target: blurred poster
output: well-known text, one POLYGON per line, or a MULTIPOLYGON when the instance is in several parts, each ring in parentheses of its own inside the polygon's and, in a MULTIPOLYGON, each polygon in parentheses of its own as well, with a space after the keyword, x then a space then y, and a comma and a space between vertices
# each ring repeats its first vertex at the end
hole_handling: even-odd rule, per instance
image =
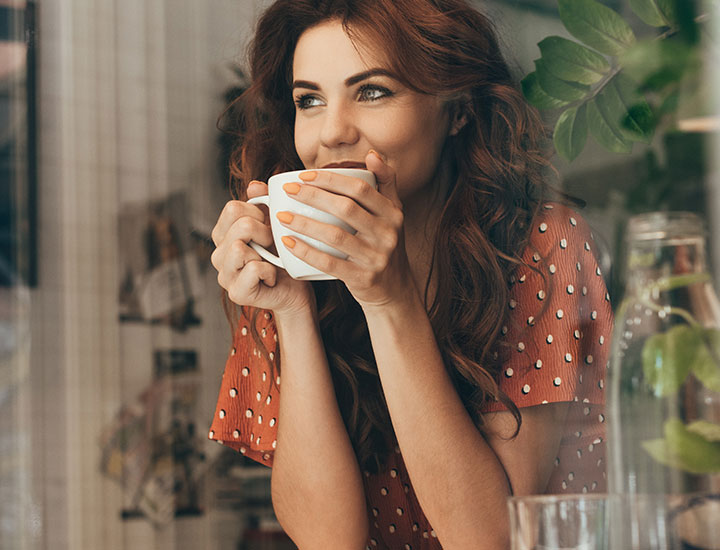
POLYGON ((120 317, 121 321, 141 321, 168 324, 179 331, 201 322, 194 310, 196 300, 201 295, 200 261, 188 221, 189 215, 185 193, 174 193, 164 200, 145 204, 128 204, 121 209, 119 224, 120 254, 120 287, 119 291, 120 317))
POLYGON ((126 519, 139 517, 148 519, 157 526, 165 526, 176 516, 201 514, 203 510, 200 500, 200 481, 206 470, 206 458, 202 449, 204 441, 197 437, 194 421, 201 383, 195 350, 157 350, 154 355, 155 378, 134 402, 122 407, 111 424, 103 432, 99 441, 102 448, 100 469, 104 474, 122 484, 127 499, 122 515, 126 519))

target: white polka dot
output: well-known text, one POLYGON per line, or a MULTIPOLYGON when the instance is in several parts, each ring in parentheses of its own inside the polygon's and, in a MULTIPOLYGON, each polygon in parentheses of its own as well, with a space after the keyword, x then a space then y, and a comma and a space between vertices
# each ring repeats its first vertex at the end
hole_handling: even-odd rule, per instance
MULTIPOLYGON (((378 517, 379 513, 379 511, 377 508, 373 508, 372 511, 372 513, 374 517, 378 517)), ((364 472, 366 473, 366 477, 368 477, 370 476, 370 472, 364 472)))
POLYGON ((585 407, 583 410, 583 414, 586 416, 588 416, 589 415, 591 411, 589 407, 585 407))
POLYGON ((250 441, 253 442, 255 437, 253 432, 252 434, 251 432, 250 437, 250 441))
POLYGON ((424 537, 422 538, 428 539, 429 537, 428 532, 426 531, 424 531, 422 536, 424 537))
POLYGON ((598 420, 600 423, 604 423, 605 422, 605 418, 603 414, 599 414, 598 416, 598 420))
POLYGON ((412 550, 412 548, 410 544, 405 544, 404 546, 404 550, 412 550))
POLYGON ((263 420, 263 416, 262 415, 258 415, 258 424, 262 424, 263 420))
POLYGON ((567 247, 567 240, 563 238, 560 242, 560 246, 562 249, 566 249, 567 247))
POLYGON ((243 454, 244 454, 248 451, 247 450, 245 447, 241 447, 240 449, 240 453, 243 454))
POLYGON ((510 299, 509 304, 510 309, 515 309, 517 305, 517 302, 515 300, 511 300, 510 299))
POLYGON ((236 397, 238 393, 236 388, 232 388, 229 390, 229 394, 231 398, 232 398, 236 397))
POLYGON ((562 482, 562 489, 567 489, 568 485, 566 481, 564 479, 562 482))
POLYGON ((398 507, 396 510, 396 513, 398 516, 402 516, 404 512, 403 509, 398 507))
POLYGON ((547 400, 543 400, 541 404, 548 404, 548 401, 547 400))
POLYGON ((538 262, 539 262, 541 258, 539 254, 538 253, 534 253, 532 257, 533 261, 537 263, 538 262))
POLYGON ((593 452, 594 450, 594 443, 593 445, 592 443, 588 445, 588 450, 589 452, 593 452))
POLYGON ((261 332, 262 337, 265 338, 267 335, 267 331, 264 327, 261 332))
POLYGON ((587 364, 592 364, 593 362, 593 357, 592 355, 588 355, 585 360, 587 364))
POLYGON ((522 342, 518 342, 517 347, 518 352, 521 352, 525 350, 525 344, 522 342))
POLYGON ((581 338, 581 334, 579 330, 576 329, 573 334, 574 338, 578 340, 581 338))
POLYGON ((548 227, 546 223, 542 222, 539 227, 539 231, 542 233, 546 232, 548 227))
POLYGON ((535 363, 534 365, 536 369, 541 369, 543 364, 542 361, 543 360, 538 359, 535 363))
POLYGON ((240 434, 241 433, 237 430, 234 430, 233 432, 233 436, 235 439, 239 438, 240 434))
POLYGON ((257 401, 261 401, 262 400, 262 396, 261 392, 257 392, 256 395, 256 399, 257 401))
POLYGON ((577 226, 577 221, 574 217, 570 217, 569 220, 571 225, 573 226, 577 226))
POLYGON ((556 313, 556 317, 559 319, 562 319, 564 315, 564 313, 562 309, 558 309, 556 313))
POLYGON ((577 453, 578 458, 581 458, 582 456, 582 451, 581 449, 577 449, 576 455, 577 453))
POLYGON ((391 469, 390 471, 390 475, 392 478, 396 478, 398 474, 398 471, 395 469, 391 469))
POLYGON ((519 282, 522 283, 524 283, 526 280, 526 275, 524 274, 519 278, 519 282))
POLYGON ((598 387, 601 389, 604 389, 604 381, 601 379, 598 383, 598 387))
POLYGON ((601 335, 599 338, 599 341, 600 345, 603 345, 605 340, 604 336, 601 335))
POLYGON ((583 286, 582 289, 582 294, 583 296, 587 295, 588 291, 587 287, 585 286, 583 286))
POLYGON ((590 316, 592 320, 596 320, 598 315, 597 313, 598 312, 593 310, 590 316))
POLYGON ((575 477, 574 472, 569 472, 568 476, 568 480, 571 481, 573 481, 575 477))
POLYGON ((417 523, 413 523, 412 528, 413 531, 416 532, 419 530, 419 525, 417 523))
POLYGON ((381 495, 386 496, 388 493, 388 489, 384 487, 382 487, 380 491, 381 495))
POLYGON ((267 372, 263 372, 262 375, 262 380, 264 383, 267 379, 267 372))
POLYGON ((606 293, 605 298, 605 300, 609 302, 610 301, 610 297, 609 293, 606 293))
POLYGON ((502 335, 506 335, 508 331, 508 330, 507 326, 503 326, 501 329, 501 333, 502 335))
POLYGON ((572 361, 572 355, 570 353, 566 353, 564 357, 565 361, 569 363, 570 362, 572 361))
POLYGON ((553 380, 553 384, 556 386, 560 386, 561 384, 561 378, 559 377, 557 377, 553 380))
POLYGON ((546 342, 549 344, 551 344, 553 342, 553 338, 552 334, 548 334, 546 338, 546 342))
POLYGON ((586 251, 590 251, 590 246, 588 242, 585 242, 584 245, 584 247, 586 251))
POLYGON ((272 445, 271 445, 273 449, 276 449, 277 445, 277 441, 275 440, 273 440, 272 445))
POLYGON ((237 355, 236 354, 236 348, 233 347, 231 351, 231 356, 237 355))
POLYGON ((269 423, 270 427, 274 427, 277 421, 276 418, 272 418, 269 423))
POLYGON ((584 485, 582 489, 582 493, 586 493, 588 492, 588 488, 587 485, 584 485))
POLYGON ((245 413, 245 414, 247 418, 252 418, 253 414, 254 414, 252 409, 247 409, 245 413))
POLYGON ((534 318, 535 317, 532 316, 528 317, 527 322, 528 325, 533 326, 534 324, 534 318))
POLYGON ((507 368, 505 372, 505 376, 509 378, 513 376, 514 374, 514 370, 511 368, 507 368))
POLYGON ((552 210, 554 208, 553 205, 549 204, 545 204, 544 207, 544 208, 548 210, 552 210))
POLYGON ((241 330, 241 334, 244 336, 247 335, 248 331, 247 327, 243 327, 241 330))
POLYGON ((576 268, 578 272, 581 271, 581 266, 580 262, 577 262, 576 264, 576 268))
POLYGON ((210 439, 214 438, 215 433, 212 429, 210 432, 209 430, 208 436, 210 439))
POLYGON ((433 538, 437 538, 437 536, 434 530, 433 531, 432 529, 430 533, 433 538))
POLYGON ((601 274, 601 270, 598 266, 596 269, 596 274, 597 276, 601 276, 602 272, 601 274))
POLYGON ((537 294, 538 299, 540 300, 544 300, 546 296, 546 294, 544 290, 540 290, 537 294))
POLYGON ((389 532, 391 533, 395 533, 396 529, 396 526, 393 524, 392 523, 389 527, 389 532))
POLYGON ((226 411, 221 409, 219 412, 219 418, 224 419, 226 415, 226 411))
POLYGON ((276 379, 276 385, 279 386, 281 381, 281 380, 280 376, 277 376, 276 379))
POLYGON ((274 352, 270 352, 269 354, 269 358, 271 361, 274 360, 275 356, 274 352))
POLYGON ((556 272, 556 268, 555 264, 550 264, 549 266, 549 270, 550 274, 555 274, 556 272))
POLYGON ((272 398, 270 395, 268 395, 266 400, 266 404, 269 405, 270 405, 272 398))
POLYGON ((241 374, 245 377, 247 377, 249 375, 249 371, 248 367, 244 367, 241 372, 241 374))
POLYGON ((528 394, 531 388, 530 385, 526 384, 525 384, 522 389, 522 393, 524 394, 528 394))
POLYGON ((569 294, 573 294, 574 292, 574 286, 571 284, 570 283, 567 287, 567 293, 569 294))

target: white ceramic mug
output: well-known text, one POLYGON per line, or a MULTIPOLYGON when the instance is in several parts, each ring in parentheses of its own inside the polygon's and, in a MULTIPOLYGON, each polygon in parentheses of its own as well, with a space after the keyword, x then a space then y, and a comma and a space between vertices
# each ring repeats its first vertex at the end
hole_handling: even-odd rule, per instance
MULTIPOLYGON (((309 265, 292 254, 284 245, 281 240, 283 236, 289 236, 303 241, 319 250, 343 259, 348 256, 321 242, 291 230, 281 224, 277 218, 277 212, 286 211, 340 227, 352 234, 356 231, 337 217, 297 201, 286 193, 283 188, 284 184, 292 182, 304 185, 298 176, 306 170, 279 173, 268 179, 268 194, 248 200, 248 204, 263 204, 269 207, 272 234, 279 256, 272 253, 252 240, 249 244, 261 257, 275 265, 285 269, 293 279, 314 281, 319 280, 331 280, 335 278, 309 265)), ((313 169, 313 171, 328 171, 351 177, 362 179, 376 188, 376 182, 374 174, 368 170, 340 168, 329 168, 327 169, 313 169)))

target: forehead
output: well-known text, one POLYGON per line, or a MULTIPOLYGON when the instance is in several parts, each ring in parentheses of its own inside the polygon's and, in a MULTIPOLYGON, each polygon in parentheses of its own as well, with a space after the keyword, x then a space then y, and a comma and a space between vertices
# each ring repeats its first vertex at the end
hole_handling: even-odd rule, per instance
POLYGON ((355 33, 351 40, 341 22, 336 20, 332 20, 321 23, 306 30, 300 37, 296 46, 293 59, 293 70, 294 78, 312 78, 331 75, 344 75, 348 76, 368 69, 388 66, 388 59, 380 45, 373 45, 359 33, 355 33))

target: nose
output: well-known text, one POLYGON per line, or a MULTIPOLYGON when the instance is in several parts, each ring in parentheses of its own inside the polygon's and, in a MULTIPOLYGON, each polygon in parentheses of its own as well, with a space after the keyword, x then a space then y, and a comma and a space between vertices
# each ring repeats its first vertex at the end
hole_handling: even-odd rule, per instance
POLYGON ((351 109, 346 105, 340 103, 336 103, 332 106, 328 106, 324 114, 324 118, 321 130, 320 139, 322 145, 328 148, 335 148, 347 145, 352 145, 358 141, 360 133, 351 109))

